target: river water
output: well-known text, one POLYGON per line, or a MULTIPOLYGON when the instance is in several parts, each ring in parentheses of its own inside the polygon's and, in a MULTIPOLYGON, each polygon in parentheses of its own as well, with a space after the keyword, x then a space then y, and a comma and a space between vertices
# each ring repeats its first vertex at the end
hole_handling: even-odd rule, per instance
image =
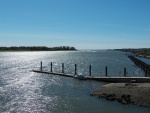
POLYGON ((65 63, 65 73, 74 73, 74 64, 77 64, 77 74, 89 75, 89 65, 92 65, 92 76, 105 76, 105 66, 109 67, 108 68, 108 76, 123 76, 123 72, 124 68, 127 68, 127 76, 144 76, 144 73, 137 67, 133 63, 130 59, 128 59, 125 53, 117 51, 100 50, 98 51, 90 51, 60 52, 0 52, 0 113, 138 113, 150 113, 150 109, 136 106, 132 105, 124 105, 117 102, 116 101, 112 102, 102 99, 95 97, 89 95, 92 91, 101 87, 104 83, 96 81, 83 81, 77 80, 73 78, 69 78, 55 75, 41 74, 32 72, 32 69, 40 69, 40 61, 43 61, 43 70, 50 71, 50 62, 53 62, 53 72, 61 72, 61 63, 65 63))

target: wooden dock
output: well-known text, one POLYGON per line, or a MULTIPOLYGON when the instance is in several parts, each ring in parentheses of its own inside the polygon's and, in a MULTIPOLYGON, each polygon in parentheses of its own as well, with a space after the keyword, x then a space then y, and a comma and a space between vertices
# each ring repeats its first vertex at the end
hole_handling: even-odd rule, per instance
POLYGON ((74 77, 74 75, 72 74, 70 74, 58 73, 45 71, 35 70, 32 71, 38 73, 50 74, 55 75, 59 75, 69 77, 74 77))
MULTIPOLYGON (((108 72, 107 67, 106 65, 105 70, 105 76, 93 76, 91 72, 92 72, 92 68, 90 64, 89 69, 89 76, 84 76, 88 79, 86 80, 93 80, 105 82, 120 83, 125 82, 129 82, 144 83, 150 83, 150 77, 146 76, 148 75, 150 70, 149 70, 148 66, 150 66, 146 64, 132 56, 128 56, 133 62, 140 66, 144 69, 146 69, 145 72, 145 74, 146 72, 145 77, 131 77, 127 76, 126 68, 124 68, 124 76, 120 77, 109 76, 107 70, 108 72)), ((42 62, 41 60, 40 66, 40 70, 33 70, 33 72, 40 73, 55 75, 58 75, 67 77, 71 77, 73 78, 76 74, 77 76, 77 64, 74 65, 74 74, 66 74, 64 68, 64 63, 62 63, 61 71, 62 70, 60 73, 56 72, 53 71, 53 64, 51 61, 50 66, 50 70, 48 71, 43 70, 42 62)))
MULTIPOLYGON (((124 77, 111 77, 107 76, 103 77, 100 77, 96 76, 98 77, 94 76, 86 76, 87 80, 94 80, 104 82, 119 83, 125 83, 123 82, 128 83, 134 82, 137 83, 150 83, 150 77, 126 77, 128 76, 124 77)), ((33 70, 33 72, 42 73, 54 75, 58 75, 68 77, 74 77, 74 75, 72 74, 58 73, 45 71, 37 70, 33 70)))

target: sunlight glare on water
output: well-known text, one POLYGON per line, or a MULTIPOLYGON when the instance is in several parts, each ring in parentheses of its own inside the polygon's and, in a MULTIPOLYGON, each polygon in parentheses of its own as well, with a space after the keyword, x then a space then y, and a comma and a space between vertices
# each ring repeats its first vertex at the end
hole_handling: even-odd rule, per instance
POLYGON ((123 76, 123 73, 118 74, 120 70, 122 72, 124 67, 127 67, 128 71, 128 74, 133 74, 133 76, 143 76, 141 71, 141 75, 132 72, 140 71, 138 67, 133 66, 133 64, 122 52, 108 51, 104 51, 86 52, 81 51, 73 52, 62 52, 64 51, 56 52, 1 52, 0 55, 0 112, 3 113, 115 113, 119 112, 124 113, 149 113, 150 109, 138 107, 130 105, 123 105, 117 102, 109 102, 104 99, 100 99, 96 97, 91 97, 89 94, 94 90, 99 88, 103 83, 96 81, 80 81, 72 78, 68 78, 60 76, 34 73, 31 69, 40 69, 40 61, 43 61, 43 70, 50 71, 50 62, 53 62, 53 67, 55 71, 61 72, 61 64, 65 62, 65 73, 74 73, 74 64, 77 64, 78 67, 77 72, 86 75, 90 74, 88 72, 89 65, 92 65, 92 76, 104 76, 104 70, 105 66, 109 66, 109 74, 114 73, 111 75, 116 77, 115 73, 119 76, 123 76), (116 72, 114 72, 115 68, 116 72))

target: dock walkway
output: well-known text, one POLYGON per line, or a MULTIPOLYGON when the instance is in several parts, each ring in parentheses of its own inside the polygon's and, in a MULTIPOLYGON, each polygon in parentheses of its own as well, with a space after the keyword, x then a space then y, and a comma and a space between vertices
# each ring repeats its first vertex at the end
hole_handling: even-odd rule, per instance
MULTIPOLYGON (((129 76, 121 77, 113 77, 107 76, 103 77, 93 76, 86 76, 88 80, 94 80, 104 82, 120 83, 126 82, 130 82, 143 83, 150 83, 150 77, 127 77, 129 76)), ((43 73, 48 74, 57 75, 69 77, 74 77, 74 74, 70 74, 60 73, 51 72, 38 70, 33 70, 33 72, 39 73, 43 73)))

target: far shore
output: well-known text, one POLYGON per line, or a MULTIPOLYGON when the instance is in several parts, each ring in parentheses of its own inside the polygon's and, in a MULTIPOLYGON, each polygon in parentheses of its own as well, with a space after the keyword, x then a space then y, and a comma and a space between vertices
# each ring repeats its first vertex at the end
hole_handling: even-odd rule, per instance
POLYGON ((141 48, 137 49, 139 48, 135 49, 130 48, 126 49, 114 49, 117 50, 125 52, 131 52, 136 54, 134 55, 138 55, 137 56, 145 58, 150 59, 150 48, 141 48))
POLYGON ((91 96, 96 96, 100 98, 104 98, 111 101, 115 101, 116 100, 121 103, 126 104, 131 104, 144 107, 150 108, 150 83, 112 83, 104 85, 100 88, 101 89, 96 90, 91 93, 91 96))
POLYGON ((13 52, 17 52, 20 51, 18 52, 22 51, 20 52, 25 51, 74 51, 78 50, 74 47, 66 46, 53 47, 39 46, 18 46, 20 47, 14 46, 10 46, 12 47, 0 47, 0 52, 11 52, 9 51, 13 52))
POLYGON ((14 51, 16 50, 12 50, 8 51, 0 51, 1 52, 48 52, 61 51, 59 52, 63 51, 61 52, 65 51, 63 52, 72 51, 79 51, 77 50, 54 50, 52 51, 53 50, 49 51, 39 50, 41 51, 37 50, 20 50, 14 51))

